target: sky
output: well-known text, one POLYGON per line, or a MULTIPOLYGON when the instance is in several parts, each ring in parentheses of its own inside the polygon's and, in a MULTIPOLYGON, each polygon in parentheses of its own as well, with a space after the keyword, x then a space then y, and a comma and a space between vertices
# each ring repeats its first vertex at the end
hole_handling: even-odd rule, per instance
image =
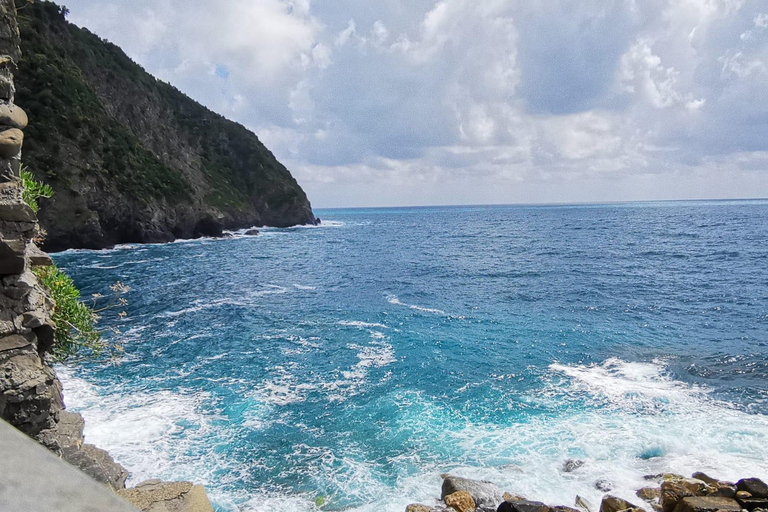
POLYGON ((213 110, 252 129, 297 178, 315 207, 587 202, 680 199, 768 197, 768 0, 393 0, 68 0, 69 20, 120 46, 135 62, 213 110))

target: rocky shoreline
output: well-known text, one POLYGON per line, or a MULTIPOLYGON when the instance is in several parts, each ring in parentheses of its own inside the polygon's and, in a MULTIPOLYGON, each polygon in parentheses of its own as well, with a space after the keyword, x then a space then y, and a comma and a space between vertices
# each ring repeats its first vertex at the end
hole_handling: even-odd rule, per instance
MULTIPOLYGON (((768 485, 758 478, 751 477, 732 482, 713 478, 702 472, 694 472, 690 478, 670 473, 647 475, 648 486, 638 489, 636 495, 643 506, 609 494, 604 495, 598 508, 577 494, 573 506, 557 505, 553 506, 518 495, 503 491, 492 482, 468 479, 444 474, 440 498, 433 505, 413 504, 406 507, 407 512, 625 512, 768 512, 768 485)), ((565 471, 572 471, 583 465, 582 461, 568 460, 563 467, 565 471)))

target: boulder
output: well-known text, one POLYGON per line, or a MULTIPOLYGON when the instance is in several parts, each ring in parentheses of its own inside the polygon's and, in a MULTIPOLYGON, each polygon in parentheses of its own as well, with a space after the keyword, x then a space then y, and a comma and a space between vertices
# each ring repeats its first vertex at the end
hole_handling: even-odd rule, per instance
POLYGON ((24 135, 22 131, 16 128, 11 128, 0 132, 0 157, 7 160, 11 159, 19 154, 23 143, 24 135))
POLYGON ((449 507, 459 512, 473 512, 475 509, 475 503, 471 495, 465 491, 459 491, 444 497, 443 502, 449 507))
POLYGON ((596 507, 592 504, 583 497, 577 495, 575 499, 575 506, 579 509, 584 512, 594 512, 596 507))
POLYGON ((682 499, 675 509, 675 512, 713 512, 717 511, 728 512, 741 512, 741 506, 735 500, 728 498, 707 496, 703 497, 694 496, 692 497, 686 497, 682 499))
POLYGON ((501 503, 497 509, 497 512, 550 512, 551 508, 542 502, 525 500, 519 500, 517 501, 505 501, 501 503))
POLYGON ((259 231, 256 229, 251 229, 243 233, 247 236, 255 236, 259 234, 259 231))
POLYGON ((659 499, 661 494, 661 489, 657 487, 646 487, 638 490, 636 493, 637 496, 645 501, 650 502, 655 501, 659 499))
POLYGON ((63 456, 64 460, 77 467, 93 479, 110 487, 114 490, 124 489, 128 474, 127 470, 119 464, 114 461, 108 452, 89 444, 85 444, 81 446, 71 446, 63 450, 63 456))
POLYGON ((595 489, 605 493, 605 492, 609 492, 613 490, 614 486, 612 482, 606 479, 598 479, 594 484, 595 489))
POLYGON ((610 495, 606 495, 602 500, 600 508, 600 512, 616 512, 623 511, 629 509, 636 510, 640 510, 640 508, 624 499, 620 498, 610 495))
POLYGON ((477 507, 484 508, 496 508, 498 504, 504 501, 503 494, 499 488, 491 482, 475 480, 457 477, 449 475, 443 480, 441 494, 441 499, 456 492, 465 491, 471 495, 477 507))
POLYGON ((716 487, 708 485, 707 483, 699 479, 691 478, 683 478, 685 479, 674 480, 674 482, 684 487, 690 491, 693 495, 698 496, 702 496, 707 494, 712 491, 716 490, 716 487))
POLYGON ((700 480, 708 484, 715 485, 716 485, 720 482, 718 480, 711 477, 702 472, 695 472, 692 474, 692 478, 700 480))
POLYGON ((736 485, 738 490, 749 492, 754 498, 768 498, 768 484, 767 484, 758 478, 748 478, 737 481, 736 485))
POLYGON ((212 506, 206 495, 204 487, 200 485, 194 485, 190 482, 162 482, 158 480, 151 480, 142 483, 133 488, 119 490, 118 494, 143 512, 213 512, 212 506))
POLYGON ((0 125, 3 126, 20 129, 24 129, 28 123, 28 116, 22 108, 12 104, 2 103, 0 106, 0 125))
POLYGON ((662 507, 663 512, 673 512, 676 507, 681 500, 686 497, 693 496, 693 493, 687 488, 674 481, 664 481, 661 486, 659 501, 662 507))
POLYGON ((568 473, 572 472, 577 469, 581 467, 585 464, 585 461, 578 459, 567 459, 563 464, 562 471, 568 473))

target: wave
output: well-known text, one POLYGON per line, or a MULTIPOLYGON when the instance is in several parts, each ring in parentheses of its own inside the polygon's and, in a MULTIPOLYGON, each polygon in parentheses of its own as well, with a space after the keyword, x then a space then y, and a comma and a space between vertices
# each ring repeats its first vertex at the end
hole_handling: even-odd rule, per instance
POLYGON ((438 309, 403 303, 396 295, 386 295, 387 302, 393 305, 404 306, 417 311, 441 315, 446 315, 445 311, 438 309))
POLYGON ((366 328, 380 328, 385 329, 389 328, 385 325, 380 323, 372 323, 360 321, 353 321, 343 320, 338 322, 338 325, 349 326, 353 327, 366 328))

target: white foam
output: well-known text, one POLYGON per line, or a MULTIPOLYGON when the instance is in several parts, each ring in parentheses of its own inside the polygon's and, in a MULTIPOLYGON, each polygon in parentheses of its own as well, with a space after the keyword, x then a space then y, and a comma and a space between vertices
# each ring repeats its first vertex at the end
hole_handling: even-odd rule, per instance
POLYGON ((393 305, 404 306, 417 311, 441 315, 446 315, 445 311, 438 309, 403 303, 396 295, 388 295, 386 298, 388 302, 393 305))
POLYGON ((380 323, 375 323, 360 321, 351 321, 343 320, 338 322, 338 326, 339 325, 362 328, 380 328, 385 329, 389 328, 385 325, 380 323))
POLYGON ((293 285, 296 289, 309 291, 316 290, 316 287, 312 286, 303 285, 299 284, 295 284, 293 285))

